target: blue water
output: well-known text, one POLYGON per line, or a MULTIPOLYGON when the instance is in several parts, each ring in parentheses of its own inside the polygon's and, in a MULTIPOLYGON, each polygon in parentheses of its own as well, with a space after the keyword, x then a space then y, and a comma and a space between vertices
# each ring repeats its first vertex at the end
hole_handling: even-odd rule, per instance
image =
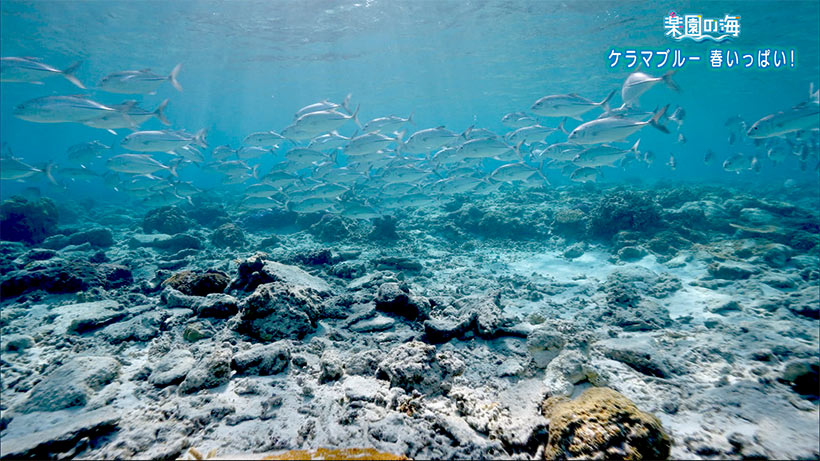
MULTIPOLYGON (((817 181, 816 154, 803 172, 793 155, 783 165, 774 165, 750 144, 728 145, 724 120, 738 114, 749 123, 807 100, 810 83, 820 83, 817 24, 820 20, 820 4, 815 1, 779 2, 678 2, 671 6, 644 2, 472 1, 331 1, 223 2, 199 1, 157 2, 48 1, 47 2, 2 1, 2 56, 35 56, 60 69, 82 59, 77 77, 91 89, 104 75, 121 70, 150 68, 164 76, 177 63, 184 64, 179 79, 185 90, 181 94, 165 83, 156 95, 134 95, 143 107, 152 109, 165 98, 172 100, 166 112, 175 129, 209 129, 208 145, 229 144, 238 148, 243 137, 252 131, 284 129, 300 107, 327 98, 339 102, 350 93, 363 122, 377 116, 413 114, 417 129, 443 125, 459 133, 472 125, 503 134, 511 130, 499 122, 504 113, 528 109, 533 102, 544 95, 574 92, 596 101, 620 86, 630 71, 621 65, 611 70, 607 56, 611 48, 645 50, 679 49, 684 53, 704 56, 701 63, 689 63, 673 77, 683 90, 678 94, 659 84, 641 98, 641 107, 647 110, 666 104, 685 107, 687 116, 681 130, 689 142, 679 145, 676 132, 666 136, 649 128, 629 138, 656 155, 653 165, 638 164, 624 170, 608 169, 599 181, 692 181, 740 183, 749 188, 760 182, 782 183, 786 179, 817 181), (680 13, 698 13, 708 17, 741 15, 741 36, 725 44, 676 42, 663 35, 662 20, 672 6, 680 13), (795 68, 767 69, 711 69, 705 61, 711 48, 755 51, 759 48, 795 49, 797 60, 795 68), (737 152, 762 156, 762 173, 728 173, 721 168, 722 160, 737 152), (707 167, 702 163, 707 148, 718 154, 715 162, 707 167), (671 153, 678 160, 675 171, 665 165, 671 153)), ((78 93, 78 89, 62 78, 50 78, 42 85, 3 83, 0 101, 0 134, 15 155, 33 164, 64 163, 67 146, 95 139, 118 148, 121 136, 76 124, 35 124, 10 116, 15 105, 43 95, 78 93)), ((187 167, 181 177, 203 184, 218 184, 218 174, 187 167)), ((92 89, 84 93, 103 103, 115 104, 132 97, 92 89)), ((68 184, 78 195, 98 184, 68 184)), ((554 170, 547 175, 558 184, 568 182, 554 170)), ((339 131, 349 136, 357 128, 351 122, 339 131)), ((142 129, 165 128, 153 118, 142 129)), ((24 185, 6 182, 4 195, 24 185)), ((559 119, 542 119, 547 126, 557 126, 559 119)), ((274 162, 262 159, 263 168, 274 162)), ((598 116, 594 110, 584 120, 598 116)))

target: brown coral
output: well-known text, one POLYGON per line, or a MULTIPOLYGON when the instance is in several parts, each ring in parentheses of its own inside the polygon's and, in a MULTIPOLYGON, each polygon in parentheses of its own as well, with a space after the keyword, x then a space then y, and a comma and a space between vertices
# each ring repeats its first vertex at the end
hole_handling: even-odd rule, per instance
POLYGON ((267 460, 409 460, 405 456, 379 451, 372 448, 358 448, 336 449, 319 448, 314 450, 292 450, 282 453, 261 458, 267 460))
POLYGON ((550 460, 562 460, 579 458, 590 459, 625 459, 630 460, 653 459, 667 459, 672 441, 664 431, 659 420, 653 415, 640 411, 633 402, 614 390, 602 387, 586 389, 577 399, 569 401, 550 398, 545 401, 542 407, 545 416, 550 419, 549 438, 544 451, 544 458, 550 460))

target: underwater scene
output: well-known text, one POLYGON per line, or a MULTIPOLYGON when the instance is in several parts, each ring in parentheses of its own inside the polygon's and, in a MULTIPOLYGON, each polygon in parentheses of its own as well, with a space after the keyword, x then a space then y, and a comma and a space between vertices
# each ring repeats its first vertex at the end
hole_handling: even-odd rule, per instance
POLYGON ((678 2, 518 0, 36 1, 1 0, 0 25, 0 458, 12 459, 820 459, 820 1, 682 1, 678 2))

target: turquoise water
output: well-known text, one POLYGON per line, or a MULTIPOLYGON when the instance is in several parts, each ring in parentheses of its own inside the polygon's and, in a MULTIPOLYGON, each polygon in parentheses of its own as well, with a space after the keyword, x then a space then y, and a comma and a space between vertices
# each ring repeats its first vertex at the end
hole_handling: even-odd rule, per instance
MULTIPOLYGON (((92 88, 105 75, 120 70, 149 68, 165 76, 176 63, 183 63, 179 79, 185 90, 180 94, 166 83, 156 95, 135 95, 147 109, 170 97, 167 113, 174 129, 209 129, 208 145, 228 144, 238 148, 244 135, 254 131, 284 129, 299 108, 326 98, 339 102, 350 93, 363 121, 380 116, 412 114, 417 126, 408 126, 407 131, 442 125, 459 133, 471 126, 487 128, 501 135, 511 130, 500 123, 503 114, 527 110, 536 99, 549 94, 574 93, 598 101, 620 85, 629 72, 622 64, 611 70, 607 56, 611 48, 644 50, 679 49, 685 54, 704 55, 703 62, 687 64, 673 77, 683 90, 677 94, 660 84, 642 97, 641 107, 647 111, 664 104, 684 107, 687 115, 681 130, 688 142, 679 145, 676 134, 664 135, 648 128, 629 140, 641 138, 641 148, 655 153, 654 164, 604 171, 605 180, 756 182, 817 179, 816 159, 802 172, 793 156, 779 166, 765 160, 765 150, 744 143, 728 144, 724 121, 737 114, 749 123, 804 101, 820 73, 816 28, 820 9, 817 2, 683 2, 673 6, 682 14, 689 12, 715 18, 728 14, 741 15, 741 36, 727 43, 674 41, 664 36, 662 21, 669 7, 638 2, 381 2, 72 2, 2 2, 2 56, 35 56, 60 69, 82 59, 77 75, 91 90, 85 94, 105 104, 116 104, 127 98, 92 88), (750 53, 760 48, 795 49, 796 67, 780 69, 711 69, 706 61, 709 49, 733 49, 750 53), (736 174, 721 170, 722 160, 738 152, 761 155, 763 174, 736 174), (717 161, 705 168, 702 160, 707 148, 716 152, 717 161), (677 169, 671 170, 666 164, 671 153, 676 157, 677 169)), ((15 105, 38 96, 78 92, 69 82, 55 77, 44 84, 4 83, 0 105, 2 138, 17 156, 33 162, 62 162, 68 146, 93 139, 116 146, 121 136, 74 124, 34 124, 9 116, 15 105)), ((211 173, 189 169, 182 178, 210 184, 217 180, 211 173)), ((357 128, 352 122, 339 130, 350 136, 357 128)), ((142 129, 164 129, 154 118, 142 129)), ((561 119, 547 118, 542 124, 555 127, 561 119)), ((560 183, 563 178, 554 171, 547 176, 560 183)))

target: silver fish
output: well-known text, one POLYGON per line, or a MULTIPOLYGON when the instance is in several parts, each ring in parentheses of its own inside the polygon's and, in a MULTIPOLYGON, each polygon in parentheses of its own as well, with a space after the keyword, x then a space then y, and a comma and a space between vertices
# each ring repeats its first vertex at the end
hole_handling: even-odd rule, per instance
POLYGON ((621 93, 622 101, 625 106, 637 106, 639 97, 657 83, 663 82, 671 89, 675 91, 680 91, 680 87, 671 79, 676 71, 670 70, 660 77, 653 77, 642 72, 635 72, 629 75, 622 85, 621 93))
POLYGON ((609 110, 608 104, 615 92, 613 89, 605 99, 600 102, 595 102, 580 96, 574 93, 561 95, 553 95, 542 97, 533 104, 530 110, 535 114, 548 117, 568 117, 578 119, 583 114, 595 108, 601 108, 605 111, 609 110))
POLYGON ((81 64, 81 61, 75 63, 63 70, 60 70, 41 62, 37 58, 21 57, 4 57, 0 59, 0 82, 23 82, 41 84, 43 79, 57 75, 61 75, 73 84, 82 89, 86 87, 73 75, 81 64))
POLYGON ((170 152, 175 149, 195 143, 204 148, 208 148, 205 139, 207 132, 203 129, 192 135, 183 131, 170 131, 166 130, 156 131, 138 131, 130 134, 121 141, 121 145, 125 148, 129 150, 141 152, 170 152))
POLYGON ((157 171, 164 170, 168 171, 172 176, 177 176, 176 165, 167 166, 159 162, 149 155, 143 154, 122 154, 113 157, 108 160, 107 165, 108 169, 116 172, 136 174, 149 174, 157 171))
POLYGON ((657 111, 649 121, 640 121, 632 119, 617 117, 610 117, 594 120, 584 123, 573 130, 568 137, 568 141, 583 145, 594 144, 599 144, 618 141, 623 139, 644 127, 650 125, 665 133, 669 132, 667 128, 658 122, 664 115, 668 105, 657 111))
POLYGON ((165 76, 155 74, 148 69, 123 71, 110 74, 102 79, 99 84, 100 89, 108 92, 124 94, 153 94, 163 82, 168 81, 179 91, 183 90, 177 79, 178 74, 181 68, 181 64, 177 64, 173 69, 169 75, 165 76))
POLYGON ((97 118, 112 112, 118 112, 115 108, 107 106, 81 96, 47 96, 27 101, 17 106, 14 111, 15 116, 24 120, 40 123, 82 122, 97 118))

